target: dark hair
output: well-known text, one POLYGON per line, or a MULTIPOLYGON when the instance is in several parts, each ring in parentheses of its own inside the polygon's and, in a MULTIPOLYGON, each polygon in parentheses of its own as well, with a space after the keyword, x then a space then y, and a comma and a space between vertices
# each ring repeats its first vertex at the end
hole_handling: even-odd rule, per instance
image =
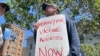
MULTIPOLYGON (((41 7, 42 5, 42 10, 45 11, 47 6, 49 6, 52 5, 50 6, 56 5, 56 6, 58 5, 54 4, 42 3, 41 7)), ((59 13, 59 9, 57 8, 58 13, 57 14, 59 13)))
POLYGON ((9 11, 9 6, 8 5, 4 3, 0 3, 0 6, 2 6, 2 8, 3 8, 7 11, 5 12, 9 11))

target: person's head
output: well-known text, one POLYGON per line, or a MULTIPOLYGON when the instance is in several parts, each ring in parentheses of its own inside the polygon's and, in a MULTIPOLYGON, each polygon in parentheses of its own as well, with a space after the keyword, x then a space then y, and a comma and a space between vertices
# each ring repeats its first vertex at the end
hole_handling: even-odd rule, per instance
POLYGON ((51 4, 43 3, 42 5, 42 9, 44 12, 46 16, 51 16, 57 14, 58 14, 59 11, 56 4, 51 4))
POLYGON ((9 6, 7 4, 0 2, 0 16, 7 12, 8 10, 9 12, 9 6))

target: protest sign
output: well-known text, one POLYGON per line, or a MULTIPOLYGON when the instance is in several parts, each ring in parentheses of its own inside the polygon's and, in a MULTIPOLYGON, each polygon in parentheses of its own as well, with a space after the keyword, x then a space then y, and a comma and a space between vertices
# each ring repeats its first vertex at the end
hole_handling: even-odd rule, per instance
POLYGON ((67 56, 69 53, 69 43, 68 39, 67 30, 66 22, 65 15, 61 14, 57 15, 51 16, 50 17, 46 17, 41 19, 37 22, 39 26, 38 31, 37 29, 37 34, 36 47, 35 56, 67 56))

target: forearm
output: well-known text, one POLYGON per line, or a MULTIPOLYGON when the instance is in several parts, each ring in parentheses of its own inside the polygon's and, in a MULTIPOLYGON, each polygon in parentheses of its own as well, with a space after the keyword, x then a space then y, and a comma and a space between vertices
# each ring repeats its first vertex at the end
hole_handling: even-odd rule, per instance
POLYGON ((72 37, 71 42, 72 40, 71 45, 71 53, 74 55, 79 55, 80 51, 80 42, 76 29, 74 29, 73 34, 70 36, 72 37))
POLYGON ((78 56, 80 52, 80 42, 76 28, 75 24, 71 21, 69 21, 68 28, 69 41, 70 47, 70 51, 71 55, 78 56))

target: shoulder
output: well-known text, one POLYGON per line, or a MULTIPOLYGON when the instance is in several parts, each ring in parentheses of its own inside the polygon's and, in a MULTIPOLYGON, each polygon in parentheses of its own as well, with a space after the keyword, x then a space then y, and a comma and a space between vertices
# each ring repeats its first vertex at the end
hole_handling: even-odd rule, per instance
POLYGON ((65 19, 67 23, 74 23, 74 21, 66 14, 61 14, 65 16, 65 19))
POLYGON ((72 19, 65 15, 65 19, 67 24, 71 25, 75 23, 72 19))

